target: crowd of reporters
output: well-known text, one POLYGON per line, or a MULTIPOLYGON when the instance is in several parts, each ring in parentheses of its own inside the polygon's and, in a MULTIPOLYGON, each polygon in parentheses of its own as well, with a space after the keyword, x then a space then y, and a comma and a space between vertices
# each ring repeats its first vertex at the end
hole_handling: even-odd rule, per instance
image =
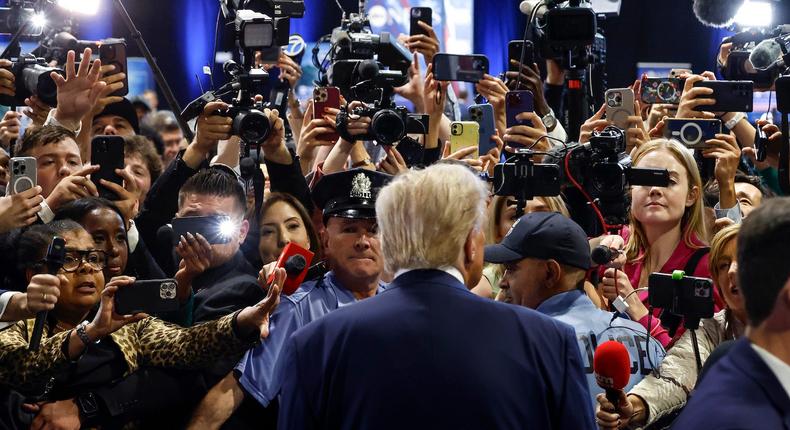
MULTIPOLYGON (((702 418, 710 389, 700 384, 700 371, 721 344, 744 337, 749 328, 760 357, 789 358, 772 346, 787 336, 788 270, 781 258, 789 240, 790 206, 777 183, 779 128, 766 120, 752 124, 742 113, 696 110, 716 100, 694 82, 716 79, 714 73, 687 74, 679 105, 646 105, 638 99, 623 131, 634 168, 666 169, 668 186, 633 186, 621 198, 630 205, 628 224, 592 238, 578 225, 589 222, 562 195, 531 198, 519 218, 516 196, 499 196, 483 179, 516 146, 543 152, 565 145, 561 67, 554 63, 524 65, 500 77, 485 75, 474 88, 493 108, 496 128, 491 152, 472 157, 472 148, 449 152, 450 122, 460 120, 451 84, 433 79, 432 59, 442 48, 431 26, 421 22, 425 34, 399 38, 414 55, 408 83, 394 90, 429 118, 427 133, 413 136, 422 147, 422 160, 407 163, 396 146, 373 146, 361 140, 333 137, 339 108, 317 115, 313 99, 301 104, 291 93, 286 113, 264 110, 272 131, 258 144, 261 157, 253 175, 243 174, 240 156, 246 143, 231 134, 233 119, 219 114, 230 107, 220 100, 207 103, 194 123, 195 138, 187 142, 174 115, 142 99, 132 100, 110 95, 122 87, 125 76, 93 58, 90 50, 68 54, 63 75, 56 75, 57 107, 51 108, 34 96, 25 101, 30 124, 22 133, 20 113, 8 110, 0 123, 0 184, 11 188, 9 156, 36 158, 37 186, 0 197, 1 296, 0 381, 4 407, 0 416, 3 428, 249 428, 266 425, 282 428, 394 428, 400 425, 470 428, 619 428, 667 425, 688 402, 677 428, 717 428, 702 418), (651 274, 683 270, 687 276, 712 279, 715 316, 701 320, 700 329, 666 330, 661 308, 651 306, 647 290, 651 274), (175 279, 178 308, 155 314, 121 315, 116 308, 115 294, 139 281, 175 279), (698 154, 714 164, 704 179, 692 150, 664 135, 665 119, 715 117, 728 126, 698 154), (611 397, 600 388, 592 365, 596 347, 608 339, 624 343, 633 361, 630 383, 611 397), (93 138, 105 135, 124 137, 123 184, 90 179, 101 167, 91 163, 93 138), (277 261, 289 242, 308 250, 324 265, 293 292, 280 295, 288 277, 277 261), (198 234, 175 237, 162 230, 176 218, 222 216, 233 221, 227 240, 217 244, 198 234), (506 127, 505 99, 509 90, 531 90, 535 109, 516 116, 523 124, 506 127), (54 236, 65 239, 66 257, 59 271, 47 274, 47 249, 54 236), (464 296, 411 297, 409 282, 427 289, 464 285, 464 296), (40 348, 31 350, 34 316, 48 312, 40 348), (768 159, 758 162, 754 148, 756 127, 768 135, 768 159), (614 257, 600 266, 590 259, 591 250, 603 245, 614 257), (451 361, 446 367, 420 366, 420 354, 451 361), (449 398, 397 399, 422 392, 449 398), (435 402, 433 411, 416 403, 435 402), (353 331, 354 324, 377 330, 353 331)), ((603 106, 579 130, 581 144, 612 124, 603 106)), ((293 88, 302 76, 301 67, 283 53, 275 64, 281 80, 293 88)), ((345 127, 351 136, 366 135, 372 119, 350 114, 345 127)), ((14 95, 14 74, 0 67, 0 94, 14 95)), ((787 417, 790 399, 779 390, 778 409, 787 417)), ((724 378, 715 366, 704 381, 724 378)), ((641 79, 630 86, 638 95, 641 79)))

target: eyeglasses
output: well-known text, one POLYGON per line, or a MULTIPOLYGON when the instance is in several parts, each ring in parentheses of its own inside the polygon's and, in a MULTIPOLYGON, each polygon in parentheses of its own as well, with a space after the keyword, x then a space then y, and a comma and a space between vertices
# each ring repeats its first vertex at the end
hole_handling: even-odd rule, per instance
MULTIPOLYGON (((106 266, 106 252, 99 250, 67 250, 65 254, 62 270, 66 272, 74 272, 78 270, 82 263, 88 264, 92 268, 96 270, 103 270, 106 266)), ((46 264, 46 260, 42 260, 39 264, 46 264)))

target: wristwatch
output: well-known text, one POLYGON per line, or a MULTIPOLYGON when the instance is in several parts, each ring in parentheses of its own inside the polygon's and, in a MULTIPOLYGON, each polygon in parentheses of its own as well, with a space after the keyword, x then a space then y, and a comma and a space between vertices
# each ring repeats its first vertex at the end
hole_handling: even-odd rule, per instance
POLYGON ((549 109, 549 112, 544 116, 541 119, 544 125, 547 129, 548 131, 552 131, 556 126, 557 122, 557 120, 552 109, 549 109))
POLYGON ((91 421, 98 416, 99 410, 99 405, 93 393, 89 392, 88 393, 84 393, 77 396, 76 401, 83 423, 91 421))

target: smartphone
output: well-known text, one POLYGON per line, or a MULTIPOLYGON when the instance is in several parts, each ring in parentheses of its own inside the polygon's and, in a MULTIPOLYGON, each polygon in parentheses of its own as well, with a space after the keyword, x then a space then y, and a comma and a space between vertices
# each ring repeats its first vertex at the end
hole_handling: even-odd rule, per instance
POLYGON ((496 134, 496 131, 493 108, 491 104, 476 104, 468 107, 468 111, 471 119, 479 124, 479 154, 487 154, 492 148, 496 147, 496 143, 491 140, 491 136, 496 134))
POLYGON ((428 32, 421 27, 417 22, 422 21, 432 27, 432 9, 429 7, 412 7, 410 10, 410 36, 418 35, 422 34, 428 36, 428 32))
POLYGON ((708 98, 714 98, 716 103, 712 105, 703 105, 695 107, 697 111, 720 112, 753 112, 753 87, 754 83, 751 81, 726 81, 708 80, 696 82, 693 87, 707 87, 713 89, 713 94, 701 97, 708 98))
POLYGON ((120 315, 129 315, 143 312, 149 314, 153 314, 176 311, 180 308, 177 298, 177 282, 173 279, 161 279, 159 280, 142 280, 136 281, 132 284, 119 288, 115 294, 114 300, 115 312, 120 315))
MULTIPOLYGON (((451 135, 450 138, 450 153, 453 153, 465 148, 472 147, 478 148, 479 142, 479 125, 477 122, 469 121, 453 121, 450 126, 451 135)), ((480 157, 477 151, 468 156, 474 158, 480 157)))
POLYGON ((506 119, 506 127, 509 128, 518 125, 525 125, 532 126, 531 121, 523 121, 515 119, 517 115, 523 112, 534 112, 534 96, 532 92, 528 90, 518 90, 516 91, 509 91, 506 95, 505 101, 506 119))
POLYGON ((522 40, 513 40, 508 43, 508 65, 507 70, 513 72, 518 72, 519 68, 517 64, 513 64, 513 61, 519 62, 524 65, 531 67, 535 63, 534 52, 534 45, 532 41, 527 40, 526 43, 522 40), (524 55, 522 59, 521 55, 523 47, 524 55))
POLYGON ((400 154, 407 166, 411 168, 422 164, 424 159, 424 147, 416 140, 408 136, 406 136, 397 143, 395 147, 400 154))
POLYGON ((33 157, 12 157, 10 161, 11 170, 10 179, 7 190, 7 195, 17 194, 37 186, 37 160, 33 157))
POLYGON ((459 81, 475 83, 482 79, 484 75, 488 73, 489 69, 489 63, 488 58, 484 55, 460 55, 441 53, 437 53, 433 59, 433 70, 434 78, 438 81, 459 81))
POLYGON ((263 64, 276 64, 279 62, 279 58, 281 51, 281 46, 273 46, 268 48, 264 48, 259 51, 259 55, 256 55, 256 63, 263 64))
POLYGON ((712 279, 686 276, 676 280, 673 274, 651 273, 648 279, 648 294, 649 302, 652 307, 663 308, 675 314, 687 317, 709 318, 713 316, 714 310, 714 303, 713 284, 712 279))
POLYGON ((614 125, 622 130, 628 129, 628 116, 635 116, 634 107, 634 93, 632 89, 628 88, 620 88, 618 89, 610 89, 605 92, 606 108, 605 108, 607 120, 611 121, 614 125))
POLYGON ((99 55, 102 65, 114 65, 115 67, 112 73, 124 73, 125 77, 123 81, 124 87, 112 93, 109 96, 127 96, 129 89, 128 77, 127 54, 126 43, 124 39, 111 38, 103 40, 99 46, 99 55))
POLYGON ((229 216, 219 215, 211 216, 193 216, 173 218, 171 224, 174 233, 174 237, 177 241, 182 236, 186 237, 187 233, 202 235, 210 244, 221 244, 228 243, 232 237, 238 233, 238 226, 233 222, 229 216))
POLYGON ((691 149, 704 149, 707 140, 715 138, 715 135, 722 132, 722 122, 718 119, 685 119, 665 118, 664 136, 668 138, 673 138, 677 140, 685 146, 691 149))
POLYGON ((102 185, 99 179, 103 179, 117 184, 123 187, 123 178, 114 172, 117 169, 122 169, 125 167, 124 156, 124 138, 121 136, 95 136, 91 142, 91 164, 100 166, 99 170, 91 175, 91 180, 96 186, 100 196, 112 200, 117 200, 119 197, 116 193, 102 185))
MULTIPOLYGON (((327 114, 327 109, 331 108, 336 109, 340 109, 340 90, 336 87, 317 87, 313 89, 314 111, 314 118, 321 118, 327 114)), ((338 141, 339 135, 336 131, 331 133, 326 133, 318 136, 318 139, 329 141, 338 141)))
POLYGON ((679 104, 682 93, 685 80, 678 78, 648 78, 644 77, 641 83, 641 92, 640 97, 643 102, 649 104, 679 104))

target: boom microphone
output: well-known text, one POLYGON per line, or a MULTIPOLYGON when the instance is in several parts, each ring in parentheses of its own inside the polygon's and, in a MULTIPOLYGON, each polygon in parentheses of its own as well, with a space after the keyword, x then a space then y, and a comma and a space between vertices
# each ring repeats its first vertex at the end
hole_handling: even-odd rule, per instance
POLYGON ((625 346, 621 343, 616 341, 608 341, 598 345, 594 353, 593 366, 597 384, 606 391, 606 397, 617 409, 619 401, 619 391, 623 390, 628 384, 630 377, 631 362, 629 353, 625 346))
POLYGON ((781 46, 775 39, 767 39, 758 44, 749 55, 749 63, 757 70, 767 70, 782 58, 783 54, 781 46))
POLYGON ((727 27, 732 24, 739 9, 745 2, 745 0, 693 0, 693 11, 697 19, 703 24, 707 26, 720 28, 727 27))

